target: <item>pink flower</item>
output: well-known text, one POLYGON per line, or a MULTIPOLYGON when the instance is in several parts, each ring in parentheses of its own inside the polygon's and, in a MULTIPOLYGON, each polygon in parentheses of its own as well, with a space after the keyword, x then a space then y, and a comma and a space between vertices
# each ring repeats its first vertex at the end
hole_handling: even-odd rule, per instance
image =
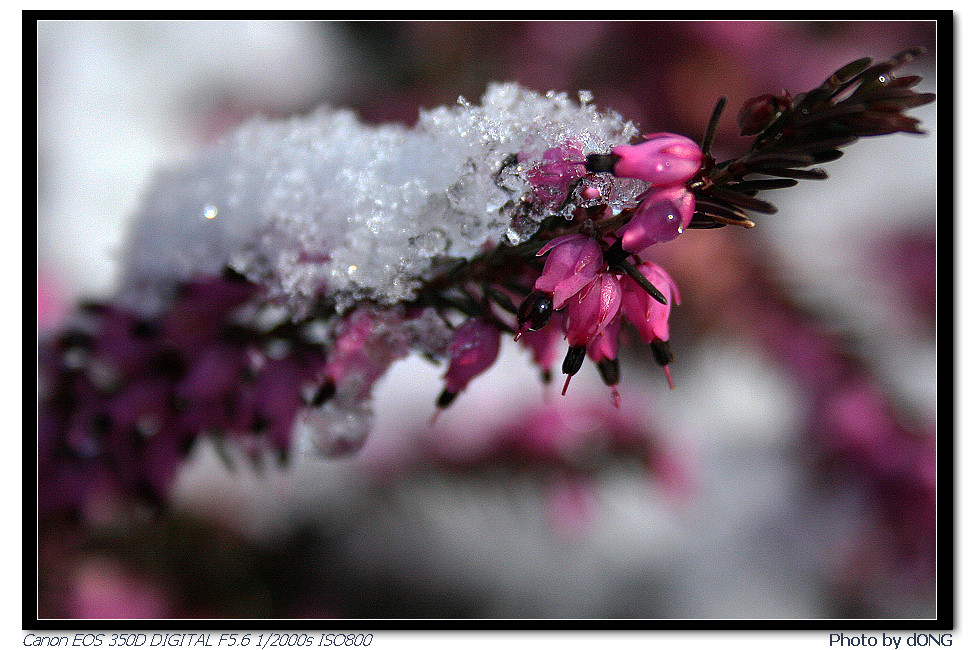
POLYGON ((644 342, 665 341, 669 340, 669 327, 668 320, 672 302, 679 304, 680 299, 676 284, 665 270, 652 262, 643 262, 637 268, 654 286, 658 288, 667 300, 666 305, 660 303, 654 299, 629 276, 624 276, 621 281, 622 299, 621 309, 626 318, 634 324, 644 342))
POLYGON ((587 354, 596 365, 605 384, 612 387, 613 404, 619 409, 620 403, 620 397, 616 385, 620 380, 619 363, 617 358, 619 347, 619 336, 621 324, 621 314, 617 313, 603 331, 598 334, 586 348, 587 354))
POLYGON ((681 184, 693 177, 699 169, 703 160, 703 152, 695 142, 683 136, 669 133, 657 133, 644 136, 645 141, 639 144, 618 146, 612 149, 612 154, 618 158, 613 166, 612 172, 615 176, 640 179, 657 186, 681 184))
POLYGON ((408 351, 408 341, 404 338, 389 335, 403 319, 392 312, 382 312, 361 307, 345 318, 337 329, 337 336, 323 373, 326 382, 322 386, 326 395, 334 390, 357 395, 356 399, 364 399, 370 394, 372 386, 386 371, 392 362, 406 355, 408 351))
MULTIPOLYGON (((566 337, 570 347, 563 361, 562 370, 567 377, 562 390, 564 396, 572 376, 578 372, 585 358, 588 346, 615 321, 621 306, 621 292, 620 283, 614 274, 605 272, 599 274, 580 294, 579 298, 569 302, 565 323, 566 337)), ((600 349, 609 344, 599 344, 600 349)))
POLYGON ((566 321, 566 336, 571 347, 588 346, 610 323, 620 310, 621 300, 621 284, 613 273, 600 273, 581 293, 579 299, 570 301, 566 321))
POLYGON ((616 231, 617 236, 622 237, 622 246, 626 251, 638 253, 653 244, 667 242, 677 237, 690 222, 694 212, 695 202, 693 193, 681 186, 674 186, 650 191, 640 203, 629 222, 616 231))
POLYGON ((456 330, 448 349, 450 364, 445 376, 446 386, 438 401, 438 406, 445 409, 459 392, 463 390, 473 378, 488 369, 495 361, 499 353, 501 332, 498 328, 480 319, 473 318, 468 320, 456 330))
MULTIPOLYGON (((619 312, 600 333, 596 335, 587 347, 587 353, 590 359, 598 365, 606 361, 615 361, 617 357, 619 348, 619 335, 621 324, 621 318, 619 312)), ((607 383, 612 384, 617 383, 608 381, 607 383)))
POLYGON ((574 234, 559 237, 550 241, 538 252, 539 256, 549 253, 544 266, 542 274, 535 282, 534 289, 553 295, 553 309, 561 309, 569 298, 577 293, 595 279, 603 265, 602 249, 596 240, 586 235, 574 234))
POLYGON ((567 142, 562 146, 548 149, 542 155, 542 162, 535 168, 527 172, 526 177, 533 188, 537 197, 544 202, 559 204, 565 201, 575 182, 585 174, 582 151, 576 143, 567 142))

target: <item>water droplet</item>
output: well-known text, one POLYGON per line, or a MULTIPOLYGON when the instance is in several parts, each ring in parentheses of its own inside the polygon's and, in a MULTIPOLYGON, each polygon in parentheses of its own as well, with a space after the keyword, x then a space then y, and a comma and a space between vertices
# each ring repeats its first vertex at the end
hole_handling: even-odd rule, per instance
POLYGON ((209 204, 204 207, 203 214, 204 218, 208 219, 213 219, 217 216, 218 212, 218 208, 211 204, 209 204))
POLYGON ((372 423, 372 414, 368 405, 361 403, 351 409, 340 406, 332 402, 326 402, 323 406, 305 410, 295 421, 295 433, 301 449, 325 457, 332 457, 348 455, 361 448, 365 443, 367 435, 372 423))

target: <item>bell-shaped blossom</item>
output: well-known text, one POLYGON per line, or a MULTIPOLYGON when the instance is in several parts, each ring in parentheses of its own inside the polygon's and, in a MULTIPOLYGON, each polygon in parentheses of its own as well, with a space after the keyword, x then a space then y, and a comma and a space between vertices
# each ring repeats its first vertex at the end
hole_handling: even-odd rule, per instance
POLYGON ((566 321, 566 337, 570 347, 587 346, 602 332, 606 329, 620 310, 622 297, 620 282, 614 274, 606 272, 598 275, 580 294, 580 298, 570 301, 566 321))
POLYGON ((645 141, 634 145, 623 145, 612 148, 612 154, 618 158, 613 167, 612 173, 616 176, 643 180, 655 186, 663 186, 681 184, 693 177, 699 169, 703 160, 703 153, 698 145, 692 140, 686 137, 670 133, 657 133, 644 136, 645 141))
POLYGON ((472 318, 457 329, 448 348, 450 362, 449 367, 444 377, 446 382, 444 393, 454 396, 465 388, 473 378, 488 369, 495 361, 499 353, 501 332, 497 327, 480 319, 472 318))
POLYGON ((637 253, 656 243, 667 242, 677 237, 688 226, 694 213, 695 201, 693 193, 682 186, 675 186, 651 190, 639 204, 629 222, 616 231, 617 236, 622 237, 622 246, 627 251, 637 253))
POLYGON ((634 324, 644 342, 665 341, 669 340, 669 327, 668 320, 672 304, 680 302, 677 286, 667 272, 660 266, 651 262, 643 262, 637 268, 651 284, 658 288, 667 300, 667 305, 662 304, 650 296, 638 283, 628 276, 624 276, 621 281, 622 297, 621 309, 626 318, 634 324))
POLYGON ((619 349, 619 336, 621 324, 621 319, 619 311, 616 316, 609 323, 587 346, 587 354, 592 361, 597 364, 606 360, 614 360, 617 358, 619 349))
POLYGON ((560 309, 565 306, 566 301, 592 282, 602 269, 604 263, 601 246, 595 239, 583 234, 572 234, 556 238, 547 243, 539 252, 539 256, 548 254, 541 276, 535 281, 534 289, 553 295, 553 309, 560 309))

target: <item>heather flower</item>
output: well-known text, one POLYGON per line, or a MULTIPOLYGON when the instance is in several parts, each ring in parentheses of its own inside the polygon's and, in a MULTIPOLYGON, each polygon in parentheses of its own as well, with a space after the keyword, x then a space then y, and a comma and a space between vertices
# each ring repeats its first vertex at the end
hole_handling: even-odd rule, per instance
POLYGON ((639 179, 657 186, 666 186, 684 183, 692 178, 700 169, 704 155, 698 144, 686 137, 670 133, 656 133, 643 136, 645 141, 634 145, 621 145, 613 148, 611 155, 601 155, 591 156, 587 159, 589 171, 609 171, 617 177, 639 179))
POLYGON ((621 300, 620 282, 613 273, 604 272, 599 274, 580 294, 579 298, 571 301, 567 309, 565 324, 566 338, 570 346, 562 365, 563 374, 567 375, 562 391, 564 396, 572 376, 579 370, 585 357, 587 348, 602 332, 608 328, 619 312, 621 300))
POLYGON ((497 358, 500 347, 500 330, 491 324, 479 319, 470 319, 457 329, 448 349, 450 364, 445 376, 446 385, 438 400, 438 406, 444 408, 450 404, 459 392, 465 388, 473 378, 488 369, 497 358))
POLYGON ((534 289, 552 294, 554 310, 563 309, 567 300, 592 282, 602 269, 603 263, 602 249, 596 240, 586 235, 574 234, 553 239, 539 250, 538 256, 548 254, 541 276, 535 282, 534 289))
POLYGON ((693 194, 681 185, 652 190, 642 199, 629 221, 615 233, 622 238, 622 247, 628 252, 639 253, 653 244, 666 242, 678 237, 690 223, 694 212, 695 202, 693 194))
POLYGON ((605 272, 594 278, 580 294, 579 298, 571 301, 567 309, 566 326, 566 337, 570 346, 587 346, 605 329, 620 310, 621 300, 621 291, 620 282, 614 274, 605 272))
POLYGON ((541 163, 526 173, 525 177, 533 188, 538 199, 545 203, 560 206, 567 201, 574 184, 585 174, 582 151, 576 143, 568 142, 562 146, 550 148, 543 153, 541 163))
POLYGON ((669 340, 669 314, 673 303, 679 304, 680 299, 676 284, 667 272, 657 264, 650 262, 644 262, 637 267, 647 280, 662 292, 667 302, 663 304, 649 296, 645 290, 629 276, 623 276, 621 280, 621 309, 626 318, 633 323, 644 342, 665 341, 669 340))

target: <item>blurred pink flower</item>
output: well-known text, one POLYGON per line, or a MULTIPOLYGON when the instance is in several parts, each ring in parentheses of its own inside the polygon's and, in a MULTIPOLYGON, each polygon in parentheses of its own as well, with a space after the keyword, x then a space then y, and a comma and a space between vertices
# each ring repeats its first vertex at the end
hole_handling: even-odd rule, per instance
POLYGON ((112 562, 102 559, 90 558, 77 566, 72 579, 72 590, 67 602, 69 618, 92 619, 149 619, 172 618, 174 614, 170 596, 163 589, 144 578, 133 575, 112 562))
POLYGON ((445 407, 467 386, 472 379, 492 366, 498 355, 500 347, 500 330, 495 326, 480 319, 471 318, 457 329, 448 348, 450 360, 448 369, 444 376, 446 385, 438 401, 438 406, 445 407))

